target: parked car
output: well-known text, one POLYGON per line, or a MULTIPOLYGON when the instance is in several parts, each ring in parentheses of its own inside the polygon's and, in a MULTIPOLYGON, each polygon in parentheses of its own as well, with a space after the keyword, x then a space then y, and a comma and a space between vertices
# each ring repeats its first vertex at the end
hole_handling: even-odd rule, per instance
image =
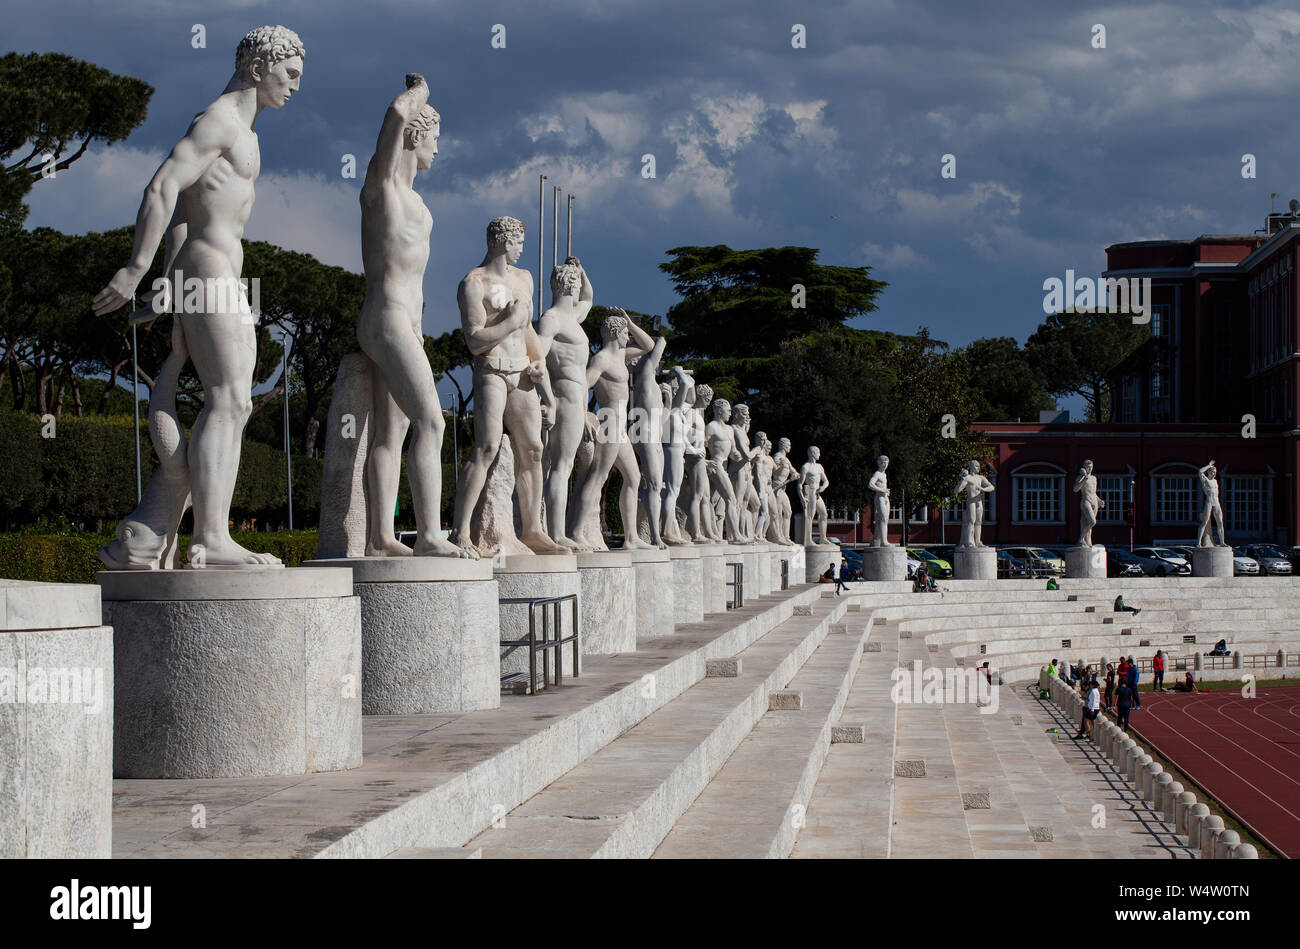
POLYGON ((1271 544, 1245 546, 1243 549, 1246 554, 1257 561, 1263 573, 1271 575, 1291 575, 1293 571, 1292 565, 1283 552, 1271 544))
POLYGON ((1146 572, 1139 560, 1127 551, 1119 548, 1107 548, 1107 576, 1112 578, 1119 577, 1130 577, 1145 576, 1146 572))
POLYGON ((953 573, 951 564, 924 548, 916 547, 908 547, 907 550, 909 554, 927 562, 930 576, 935 579, 944 579, 951 578, 953 573))
POLYGON ((1011 579, 1030 578, 1032 574, 1030 564, 1026 561, 1013 556, 1006 550, 999 548, 996 552, 997 558, 997 575, 999 579, 1011 579))
POLYGON ((1029 565, 1032 577, 1065 576, 1065 563, 1063 559, 1045 548, 1034 546, 1022 546, 1005 548, 1014 558, 1025 561, 1029 565))
POLYGON ((1191 564, 1187 559, 1173 549, 1166 547, 1137 547, 1132 552, 1135 556, 1156 561, 1156 568, 1153 574, 1157 576, 1176 575, 1191 575, 1191 564))
POLYGON ((1138 561, 1146 575, 1150 576, 1191 575, 1191 567, 1185 559, 1168 548, 1139 547, 1134 549, 1130 555, 1138 561))
POLYGON ((1241 549, 1233 549, 1234 572, 1234 576, 1251 575, 1259 575, 1261 571, 1259 562, 1248 555, 1241 549))

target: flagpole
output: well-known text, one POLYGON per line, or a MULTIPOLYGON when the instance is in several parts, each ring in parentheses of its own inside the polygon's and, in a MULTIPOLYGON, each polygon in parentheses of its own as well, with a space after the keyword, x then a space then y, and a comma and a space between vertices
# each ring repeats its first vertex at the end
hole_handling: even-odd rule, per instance
POLYGON ((541 289, 543 285, 544 235, 544 183, 547 178, 544 174, 539 176, 539 196, 538 253, 537 299, 536 310, 536 316, 540 320, 542 305, 542 294, 541 289))

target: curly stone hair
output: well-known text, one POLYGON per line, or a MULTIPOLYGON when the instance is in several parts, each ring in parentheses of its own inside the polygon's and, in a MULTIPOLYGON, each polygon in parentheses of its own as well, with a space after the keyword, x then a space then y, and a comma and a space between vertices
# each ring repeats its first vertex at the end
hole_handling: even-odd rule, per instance
POLYGON ((700 409, 706 408, 712 403, 714 396, 712 388, 707 384, 698 384, 696 387, 696 397, 695 406, 700 409))
POLYGON ((615 337, 618 333, 627 328, 628 320, 624 317, 616 314, 612 314, 603 321, 601 327, 602 339, 609 340, 615 337))
POLYGON ((523 239, 525 232, 525 226, 522 221, 508 216, 500 216, 492 220, 488 225, 486 231, 487 244, 490 247, 503 245, 513 239, 523 239))
POLYGON ((553 268, 550 277, 550 287, 552 294, 558 297, 566 293, 577 298, 582 286, 582 271, 579 265, 567 262, 553 268))
POLYGON ((738 421, 749 421, 750 419, 749 407, 744 403, 739 403, 734 406, 733 413, 738 421))
POLYGON ((305 58, 305 49, 298 35, 284 26, 262 26, 248 32, 237 47, 235 60, 236 70, 243 70, 250 66, 253 61, 260 59, 268 66, 295 56, 305 58))
POLYGON ((404 131, 405 146, 414 148, 440 123, 440 116, 434 108, 426 104, 407 124, 404 131))
POLYGON ((724 410, 729 411, 731 410, 731 406, 727 399, 721 398, 717 398, 712 403, 712 407, 716 419, 724 410))

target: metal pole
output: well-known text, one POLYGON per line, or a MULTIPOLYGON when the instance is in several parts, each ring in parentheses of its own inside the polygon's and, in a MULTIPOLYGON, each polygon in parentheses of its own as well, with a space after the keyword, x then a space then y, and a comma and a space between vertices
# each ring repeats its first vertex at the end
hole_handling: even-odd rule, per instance
POLYGON ((574 195, 570 194, 567 197, 567 219, 566 242, 566 258, 572 256, 573 238, 573 211, 574 195))
POLYGON ((558 196, 561 190, 557 186, 553 186, 553 239, 552 243, 553 247, 553 267, 558 266, 558 196))
MULTIPOLYGON (((137 504, 142 500, 142 466, 140 436, 138 352, 137 331, 137 323, 133 321, 131 326, 132 330, 133 393, 134 397, 135 452, 137 490, 137 504)), ((132 315, 136 309, 136 299, 133 293, 132 302, 132 315)))
POLYGON ((460 407, 453 390, 450 397, 452 403, 454 407, 453 416, 453 449, 454 455, 453 472, 457 488, 459 488, 459 462, 458 439, 458 426, 460 415, 460 407))
POLYGON ((289 410, 289 380, 287 367, 288 335, 286 330, 282 337, 282 351, 283 363, 282 380, 284 391, 283 411, 284 423, 284 447, 286 458, 287 494, 289 530, 293 531, 292 480, 290 445, 289 410))
POLYGON ((539 175, 539 199, 538 256, 537 294, 536 315, 539 320, 542 310, 542 296, 543 276, 542 272, 543 264, 544 229, 544 183, 547 179, 547 175, 539 175))

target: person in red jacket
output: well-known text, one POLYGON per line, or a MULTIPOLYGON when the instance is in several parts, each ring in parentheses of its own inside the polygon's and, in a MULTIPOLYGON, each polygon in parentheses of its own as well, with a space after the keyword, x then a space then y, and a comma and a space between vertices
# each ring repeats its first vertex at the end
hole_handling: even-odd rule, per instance
POLYGON ((1153 672, 1153 690, 1163 692, 1163 679, 1165 664, 1164 655, 1162 650, 1158 650, 1152 662, 1153 672))

